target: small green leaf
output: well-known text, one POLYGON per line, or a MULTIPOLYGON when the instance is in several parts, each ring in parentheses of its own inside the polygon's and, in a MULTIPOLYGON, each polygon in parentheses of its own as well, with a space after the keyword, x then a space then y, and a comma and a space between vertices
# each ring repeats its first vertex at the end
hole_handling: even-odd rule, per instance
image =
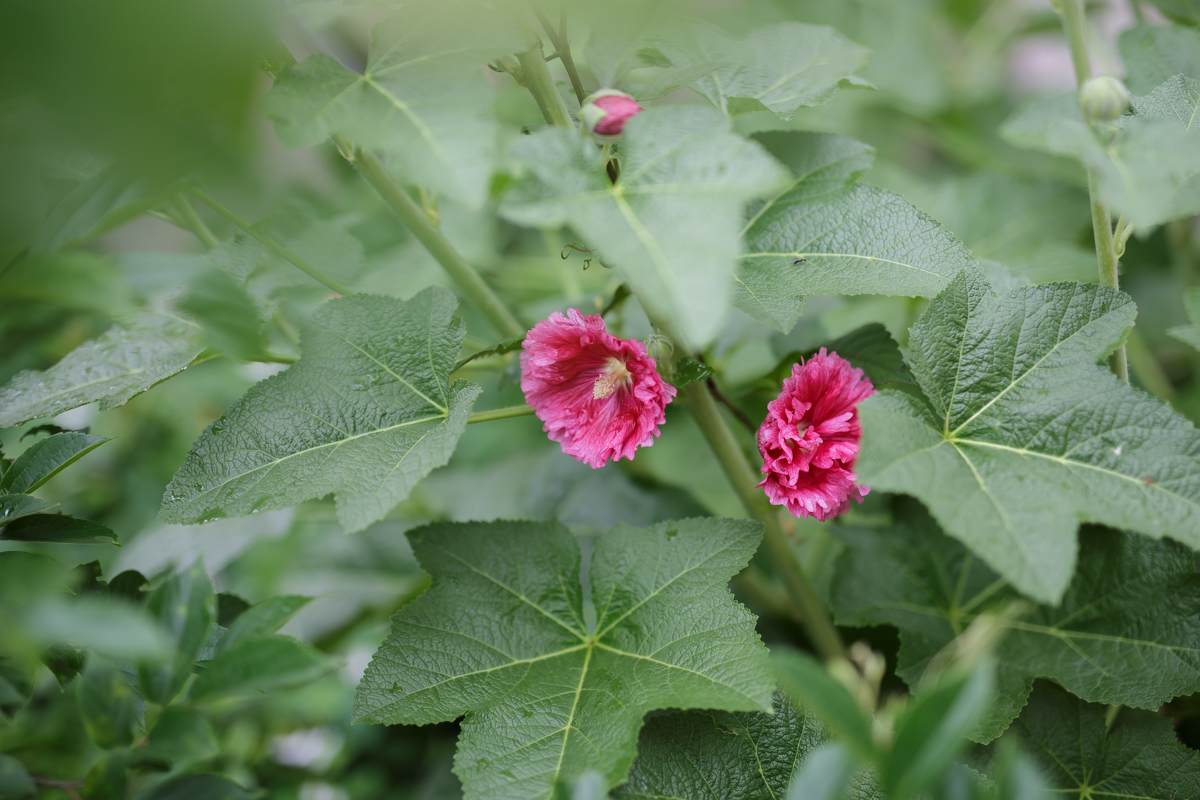
POLYGON ((259 792, 248 791, 237 784, 221 776, 210 774, 194 774, 175 777, 161 783, 139 796, 136 800, 251 800, 261 795, 259 792))
POLYGON ((525 336, 520 336, 503 341, 489 348, 484 349, 463 358, 458 361, 454 366, 453 371, 456 371, 472 361, 479 358, 494 355, 501 355, 521 349, 525 336))
POLYGON ((127 323, 115 326, 100 337, 79 346, 48 370, 21 372, 0 389, 0 427, 10 427, 38 417, 52 416, 67 410, 97 401, 102 411, 122 405, 135 395, 176 374, 190 365, 202 349, 196 342, 197 326, 168 314, 145 311, 127 323))
POLYGON ((1191 346, 1200 351, 1200 288, 1192 287, 1187 290, 1184 298, 1185 306, 1190 324, 1172 327, 1166 332, 1171 336, 1191 346))
MULTIPOLYGON (((1200 655, 1192 645, 1200 639, 1200 583, 1190 550, 1169 541, 1155 542, 1130 534, 1092 527, 1083 531, 1079 562, 1069 588, 1058 606, 1041 605, 1011 621, 995 652, 998 660, 996 700, 991 710, 969 734, 973 740, 988 742, 1005 730, 1027 700, 1035 678, 1050 678, 1086 700, 1153 709, 1175 696, 1200 691, 1200 655)), ((959 544, 943 535, 924 509, 911 500, 896 504, 897 526, 879 530, 839 528, 836 536, 845 544, 829 593, 838 623, 859 626, 889 624, 899 628, 901 645, 896 673, 915 688, 929 661, 981 613, 1000 611, 1015 595, 996 574, 959 544)))
POLYGON ((907 360, 925 398, 887 388, 860 405, 864 445, 857 467, 860 481, 875 488, 920 497, 948 534, 960 540, 1020 591, 1041 602, 1058 603, 1073 574, 1079 521, 1094 521, 1157 537, 1168 536, 1200 548, 1200 488, 1194 477, 1200 453, 1200 437, 1192 425, 1161 402, 1119 381, 1097 361, 1117 346, 1133 322, 1135 307, 1125 294, 1103 287, 1079 284, 1050 284, 1023 288, 997 299, 978 269, 965 270, 933 303, 912 330, 907 360))
POLYGON ((620 177, 614 186, 607 177, 601 152, 578 132, 555 128, 524 137, 511 152, 528 173, 503 196, 499 211, 511 221, 533 227, 570 225, 603 262, 615 267, 653 317, 673 326, 686 341, 678 345, 696 349, 714 338, 727 314, 732 287, 731 273, 738 253, 738 233, 743 203, 784 183, 786 173, 756 144, 731 134, 729 119, 709 108, 676 105, 651 108, 631 118, 623 133, 620 177))
POLYGON ((829 740, 828 733, 817 716, 790 701, 784 693, 776 693, 773 699, 774 713, 697 711, 650 716, 638 737, 638 755, 625 784, 611 793, 616 800, 651 798, 658 800, 708 800, 713 797, 755 800, 783 797, 797 767, 806 763, 810 754, 829 740))
POLYGON ((690 357, 684 356, 675 362, 671 376, 671 384, 677 388, 682 388, 692 383, 706 380, 715 374, 715 370, 708 365, 690 357))
POLYGON ((12 493, 31 493, 60 471, 110 439, 76 432, 64 432, 36 441, 19 456, 0 479, 0 490, 12 493))
POLYGON ((871 733, 871 721, 846 688, 836 680, 821 664, 809 655, 794 650, 776 649, 770 656, 782 689, 819 715, 832 730, 839 734, 844 744, 860 759, 870 759, 874 749, 871 733))
POLYGON ((56 513, 54 514, 36 514, 24 517, 0 529, 0 541, 44 542, 70 544, 118 544, 117 535, 105 525, 92 521, 79 519, 56 513))
POLYGON ((1170 720, 1151 712, 1085 703, 1049 682, 1039 682, 1014 727, 1026 750, 1042 770, 1054 796, 1071 800, 1087 800, 1091 798, 1140 798, 1144 800, 1195 800, 1200 797, 1200 754, 1186 747, 1177 739, 1170 720), (1115 709, 1116 715, 1111 728, 1106 722, 1106 716, 1115 709))
POLYGON ((394 616, 391 634, 376 654, 357 691, 354 716, 358 721, 423 724, 454 719, 465 714, 455 765, 467 798, 525 798, 546 796, 557 782, 574 780, 589 770, 600 770, 610 786, 622 782, 634 757, 637 734, 646 712, 660 708, 770 709, 771 684, 751 615, 728 595, 726 581, 746 564, 762 533, 757 523, 718 519, 676 520, 641 530, 617 526, 598 540, 588 568, 597 622, 586 626, 580 575, 581 548, 562 524, 505 522, 431 525, 408 534, 420 563, 432 576, 432 588, 394 616))
POLYGON ((189 694, 190 701, 199 703, 246 692, 264 692, 289 688, 310 682, 332 670, 335 665, 311 647, 292 638, 278 635, 266 635, 244 639, 227 648, 222 648, 211 660, 206 661, 189 694))
POLYGON ((528 47, 511 19, 491 7, 476 3, 441 2, 406 5, 401 12, 372 28, 369 59, 362 76, 345 68, 327 54, 312 55, 282 74, 264 101, 264 112, 275 121, 277 136, 288 146, 312 145, 333 133, 341 133, 361 146, 382 150, 404 179, 478 206, 485 198, 496 153, 498 126, 491 111, 495 96, 482 71, 486 62, 528 47))
POLYGON ((155 722, 148 736, 148 747, 155 752, 180 764, 206 760, 218 754, 219 748, 212 726, 204 715, 192 709, 174 706, 165 709, 155 722))
POLYGON ((0 525, 7 525, 18 520, 38 514, 57 507, 58 503, 50 503, 26 494, 0 494, 0 525))
POLYGON ((224 271, 212 269, 203 272, 189 284, 187 296, 180 302, 180 308, 194 318, 203 328, 205 339, 209 346, 220 352, 242 361, 255 361, 264 358, 265 347, 262 326, 258 308, 241 283, 224 271))
POLYGON ((171 656, 171 638, 143 610, 119 599, 90 595, 72 599, 52 598, 33 606, 22 618, 25 628, 45 646, 57 642, 65 642, 117 659, 162 662, 171 656))
MULTIPOLYGON (((855 765, 853 756, 840 743, 829 743, 818 749, 799 767, 789 787, 786 800, 837 800, 845 796, 843 793, 852 774, 855 765)), ((852 798, 855 792, 848 793, 852 798)), ((867 796, 874 797, 873 793, 867 796)))
POLYGON ((354 295, 327 302, 309 319, 302 336, 302 358, 291 368, 256 385, 203 433, 167 488, 160 516, 163 521, 186 524, 286 507, 335 493, 339 519, 347 532, 359 531, 383 516, 406 497, 420 479, 449 460, 480 388, 463 380, 448 385, 448 377, 465 335, 464 323, 453 315, 457 301, 447 289, 432 286, 408 301, 373 295, 354 295))
POLYGON ((279 596, 267 600, 249 608, 238 616, 229 627, 218 647, 218 652, 228 649, 234 645, 251 638, 274 633, 312 599, 308 597, 294 596, 279 596))
POLYGON ((754 137, 790 168, 794 179, 778 193, 749 208, 750 218, 743 232, 746 244, 737 273, 736 305, 760 321, 786 333, 799 317, 803 296, 810 294, 872 294, 932 296, 945 287, 960 269, 975 262, 966 247, 928 216, 892 192, 853 182, 871 164, 872 154, 868 146, 843 137, 821 134, 771 132, 754 137))
MULTIPOLYGON (((904 362, 900 349, 885 327, 878 323, 870 323, 823 345, 829 353, 835 353, 850 362, 854 368, 861 369, 877 389, 889 383, 911 383, 913 378, 904 362)), ((794 351, 783 357, 769 376, 773 381, 780 382, 791 375, 793 365, 814 355, 818 349, 806 351, 794 351)))
POLYGON ((0 754, 0 798, 6 800, 28 797, 36 794, 36 787, 23 765, 16 759, 8 755, 0 754))
POLYGON ((125 677, 114 665, 98 655, 90 654, 76 689, 80 713, 87 735, 97 746, 109 750, 120 747, 127 747, 133 743, 142 725, 142 703, 125 677))
POLYGON ((198 559, 192 566, 169 577, 149 594, 144 606, 167 630, 175 646, 174 659, 164 664, 140 664, 138 670, 143 692, 147 698, 162 705, 169 703, 179 691, 192 673, 193 665, 209 640, 215 622, 216 604, 211 582, 205 570, 203 559, 198 559))
POLYGON ((81 792, 82 800, 126 800, 127 778, 130 757, 127 751, 118 751, 105 754, 90 767, 85 775, 81 792))
POLYGON ((689 63, 722 65, 709 74, 699 78, 692 86, 718 108, 731 116, 770 111, 787 121, 801 107, 820 105, 828 101, 840 86, 866 87, 871 85, 854 74, 865 66, 870 57, 870 50, 847 39, 831 27, 790 22, 780 22, 754 29, 742 38, 730 38, 715 28, 693 25, 676 35, 666 37, 657 44, 669 60, 689 63))
POLYGON ((1119 51, 1127 71, 1126 84, 1132 93, 1140 95, 1148 92, 1176 75, 1181 75, 1200 80, 1200 31, 1192 27, 1180 25, 1140 25, 1123 32, 1119 39, 1119 51))

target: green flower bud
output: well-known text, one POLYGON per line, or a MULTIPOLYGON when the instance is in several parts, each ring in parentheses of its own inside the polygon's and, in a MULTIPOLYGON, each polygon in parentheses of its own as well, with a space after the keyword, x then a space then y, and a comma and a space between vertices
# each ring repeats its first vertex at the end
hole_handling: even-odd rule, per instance
POLYGON ((1090 123, 1112 121, 1121 116, 1129 106, 1130 94, 1121 80, 1111 76, 1100 76, 1087 80, 1079 91, 1079 99, 1085 120, 1090 123))

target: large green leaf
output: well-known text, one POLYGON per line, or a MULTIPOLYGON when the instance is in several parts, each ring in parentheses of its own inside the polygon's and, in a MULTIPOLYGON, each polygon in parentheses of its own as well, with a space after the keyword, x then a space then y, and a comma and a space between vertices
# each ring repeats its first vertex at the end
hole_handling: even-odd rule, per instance
POLYGON ((264 112, 275 121, 277 135, 288 146, 312 145, 333 133, 343 134, 362 146, 381 149, 407 182, 419 184, 479 206, 485 197, 496 152, 498 126, 493 115, 494 93, 483 73, 484 64, 500 56, 525 49, 524 40, 511 20, 485 3, 449 2, 406 3, 398 14, 372 28, 369 60, 362 75, 343 67, 333 57, 323 53, 310 56, 281 75, 264 101, 264 112))
POLYGON ((862 404, 863 448, 858 464, 859 480, 875 488, 919 496, 949 535, 959 539, 1020 591, 1042 602, 1058 603, 1074 571, 1078 522, 1093 521, 1200 547, 1200 482, 1196 481, 1200 440, 1195 427, 1164 404, 1118 380, 1097 361, 1115 348, 1133 323, 1135 309, 1128 296, 1111 289, 1085 284, 1050 284, 1022 288, 997 299, 978 268, 962 272, 933 302, 912 331, 907 361, 925 397, 888 388, 862 404))
POLYGON ((54 434, 44 439, 37 440, 21 454, 0 478, 0 491, 15 493, 31 493, 64 468, 110 439, 73 431, 54 434))
POLYGON ((695 81, 692 86, 718 108, 732 116, 769 111, 789 120, 799 108, 823 104, 829 100, 840 86, 866 87, 871 84, 853 74, 865 67, 870 55, 870 50, 847 39, 831 27, 787 21, 775 23, 751 30, 744 38, 731 38, 714 28, 696 25, 663 40, 659 47, 671 61, 724 65, 695 81))
MULTIPOLYGON (((1172 697, 1200 690, 1200 580, 1190 551, 1170 541, 1155 542, 1130 534, 1095 528, 1084 531, 1078 567, 1060 606, 1038 605, 1008 624, 1008 631, 995 650, 998 661, 996 698, 991 711, 969 735, 986 743, 1003 732, 1025 704, 1036 678, 1051 678, 1085 700, 1154 709, 1172 697)), ((915 688, 931 659, 981 613, 999 611, 1015 594, 995 573, 956 542, 943 535, 925 511, 909 499, 897 510, 902 522, 893 528, 874 530, 840 527, 836 534, 848 546, 840 558, 829 595, 838 623, 859 626, 889 624, 899 628, 901 644, 896 673, 915 688)))
POLYGON ((750 208, 750 219, 743 232, 747 245, 737 272, 736 305, 763 322, 787 333, 799 317, 802 298, 808 294, 876 294, 931 296, 940 291, 961 268, 974 262, 968 249, 932 219, 892 192, 852 182, 871 165, 871 150, 864 145, 839 136, 799 133, 766 133, 755 137, 791 169, 793 180, 775 195, 750 208))
POLYGON ((512 151, 530 174, 505 195, 500 212, 517 223, 539 227, 569 224, 607 264, 616 267, 652 315, 668 320, 688 340, 687 347, 703 345, 717 335, 728 309, 743 203, 765 193, 785 180, 783 172, 760 147, 730 133, 729 120, 713 110, 694 106, 666 106, 644 111, 630 120, 624 131, 620 180, 613 186, 605 173, 601 151, 574 131, 555 129, 525 137, 512 151))
POLYGON ((113 327, 100 337, 77 347, 48 370, 21 372, 0 389, 0 427, 10 427, 38 417, 45 417, 97 401, 102 411, 122 405, 134 396, 185 369, 203 349, 197 342, 198 326, 164 309, 160 311, 146 311, 130 321, 113 327))
POLYGON ((1117 708, 1111 725, 1106 718, 1115 709, 1081 701, 1054 685, 1040 682, 1014 727, 1029 753, 1042 770, 1054 795, 1074 800, 1195 800, 1200 797, 1200 755, 1179 742, 1169 720, 1150 712, 1117 708))
POLYGON ((812 752, 830 739, 818 717, 792 703, 785 694, 777 693, 772 700, 776 713, 697 711, 651 716, 639 735, 638 754, 626 783, 612 793, 616 799, 651 798, 658 800, 708 800, 713 797, 746 800, 774 800, 785 796, 793 774, 812 752))
POLYGON ((453 316, 457 300, 447 289, 433 286, 407 302, 381 296, 355 295, 327 302, 308 320, 302 336, 302 358, 292 368, 256 385, 201 435, 166 491, 160 517, 164 522, 187 523, 282 508, 335 492, 339 519, 347 532, 358 531, 384 516, 429 472, 447 462, 464 428, 479 387, 463 381, 447 384, 466 331, 461 320, 453 316))
POLYGON ((1128 74, 1126 82, 1131 92, 1138 94, 1145 94, 1178 74, 1200 80, 1200 31, 1194 28, 1180 25, 1140 25, 1123 32, 1119 40, 1119 50, 1128 74))
POLYGON ((569 781, 592 769, 602 773, 610 786, 622 782, 634 757, 637 733, 647 712, 658 708, 707 708, 739 711, 770 709, 771 684, 752 616, 730 597, 725 582, 746 564, 756 547, 761 533, 757 523, 712 518, 675 521, 640 530, 618 526, 598 540, 591 557, 589 575, 596 622, 588 626, 580 577, 581 548, 561 523, 436 524, 408 534, 416 554, 433 579, 431 590, 394 617, 391 634, 376 654, 358 690, 354 716, 361 721, 422 724, 454 719, 465 714, 455 768, 468 798, 547 798, 557 781, 569 781))
POLYGON ((1132 98, 1133 112, 1110 126, 1089 126, 1083 118, 1074 93, 1036 101, 1006 122, 1001 133, 1014 144, 1076 158, 1095 171, 1101 198, 1137 228, 1147 228, 1200 211, 1200 116, 1195 113, 1200 104, 1200 81, 1184 76, 1177 76, 1154 89, 1149 95, 1132 98))

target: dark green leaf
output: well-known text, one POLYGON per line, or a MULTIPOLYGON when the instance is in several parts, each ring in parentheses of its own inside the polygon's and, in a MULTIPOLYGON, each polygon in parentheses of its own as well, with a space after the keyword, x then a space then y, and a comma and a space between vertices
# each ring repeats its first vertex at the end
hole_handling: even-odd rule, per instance
POLYGON ((87 735, 98 746, 104 749, 111 749, 130 746, 136 738, 142 723, 142 703, 122 673, 110 662, 95 654, 90 654, 80 680, 77 684, 77 696, 80 712, 87 735))
POLYGON ((175 762, 184 763, 209 759, 218 753, 218 744, 211 724, 204 715, 195 710, 171 705, 158 718, 149 734, 148 745, 151 750, 175 762))
POLYGON ((200 274, 188 287, 188 294, 179 304, 181 309, 193 317, 203 328, 205 339, 209 346, 220 352, 242 361, 263 360, 265 349, 259 310, 243 285, 226 272, 214 268, 200 274))
POLYGON ((39 655, 39 659, 51 672, 59 682, 60 687, 65 687, 75 679, 83 668, 83 661, 80 653, 72 646, 68 644, 58 643, 50 646, 39 655))
POLYGON ((331 671, 336 665, 307 645, 289 637, 277 635, 263 635, 242 640, 227 648, 222 648, 211 660, 207 661, 189 692, 191 702, 205 702, 231 695, 249 692, 264 692, 304 685, 331 671))
POLYGON ((1200 754, 1179 743, 1168 719, 1147 711, 1119 709, 1111 729, 1106 723, 1107 708, 1102 705, 1085 703, 1048 682, 1039 682, 1013 728, 1045 776, 1055 796, 1077 800, 1092 798, 1139 798, 1143 800, 1195 800, 1200 797, 1200 754))
MULTIPOLYGON (((1129 534, 1091 527, 1084 530, 1077 572, 1059 607, 1041 605, 1013 621, 995 650, 998 661, 996 701, 991 711, 969 735, 977 741, 989 741, 1004 731, 1026 701, 1035 678, 1050 678, 1087 700, 1154 709, 1172 697, 1200 690, 1200 654, 1192 645, 1200 639, 1200 583, 1190 551, 1169 541, 1155 542, 1129 534)), ((831 600, 838 622, 849 625, 891 624, 900 629, 901 647, 896 672, 914 688, 931 658, 954 639, 979 613, 1000 610, 1015 594, 988 567, 939 531, 933 520, 915 502, 907 501, 898 510, 903 523, 886 530, 840 528, 836 534, 848 547, 841 556, 831 588, 831 600)))
POLYGON ((123 750, 104 755, 90 767, 84 778, 81 794, 84 800, 126 800, 127 775, 129 764, 129 754, 123 750))
POLYGON ((683 347, 700 347, 715 337, 728 311, 742 209, 746 201, 769 192, 787 179, 783 170, 758 145, 731 134, 729 119, 713 110, 694 106, 661 106, 639 113, 627 123, 622 138, 620 178, 614 186, 605 172, 601 151, 576 131, 551 129, 523 138, 511 151, 528 173, 503 196, 500 212, 512 221, 533 227, 570 225, 605 264, 614 266, 652 316, 677 329, 683 347))
POLYGON ((821 664, 809 655, 789 649, 776 649, 770 654, 781 688, 819 715, 841 738, 844 744, 860 759, 869 759, 874 751, 869 718, 850 693, 821 664))
POLYGON ((432 286, 406 302, 381 296, 355 295, 327 302, 310 318, 302 337, 302 359, 288 370, 258 384, 201 435, 166 491, 160 517, 165 522, 190 523, 281 508, 335 493, 340 523, 347 532, 358 531, 381 518, 406 496, 420 479, 449 460, 480 388, 463 380, 448 386, 448 377, 466 332, 461 320, 453 316, 456 300, 447 289, 432 286))
POLYGON ((216 618, 216 604, 211 582, 205 570, 203 559, 198 559, 192 566, 169 577, 149 594, 144 606, 166 629, 175 646, 174 659, 164 664, 140 664, 138 670, 143 693, 150 700, 165 705, 177 694, 192 673, 192 668, 209 639, 216 618))
POLYGON ((139 796, 137 800, 249 800, 258 796, 259 792, 251 792, 225 778, 210 774, 197 774, 176 777, 158 785, 139 796))
POLYGON ((28 773, 22 764, 10 755, 0 754, 0 798, 7 800, 32 796, 36 791, 36 787, 28 773))
POLYGON ((73 544, 118 544, 117 535, 105 525, 92 521, 79 519, 59 514, 35 514, 23 518, 0 529, 0 540, 32 542, 43 542, 73 544))
POLYGON ((715 374, 715 370, 706 364, 689 357, 685 356, 675 362, 671 376, 671 383, 677 388, 681 388, 695 382, 706 380, 715 374))
MULTIPOLYGON (((824 345, 829 353, 835 353, 849 361, 854 367, 862 370, 877 389, 889 383, 911 383, 913 378, 904 362, 898 346, 885 327, 878 323, 870 323, 824 345)), ((773 381, 780 382, 791 375, 793 365, 815 354, 817 350, 793 351, 782 358, 770 376, 773 381)))
POLYGON ((960 269, 974 263, 969 250, 936 222, 894 193, 852 182, 872 161, 869 147, 843 137, 820 134, 770 133, 755 137, 791 169, 794 180, 779 193, 750 208, 750 219, 743 232, 747 246, 737 273, 737 306, 766 324, 787 333, 796 322, 805 294, 873 294, 932 296, 945 287, 960 269))
POLYGON ((7 525, 15 521, 35 515, 57 507, 58 503, 50 503, 29 495, 21 494, 0 494, 0 525, 7 525))
POLYGON ((231 593, 217 593, 217 625, 226 629, 251 606, 248 602, 239 596, 231 593))
POLYGON ((272 598, 248 608, 232 622, 217 648, 219 652, 230 648, 234 645, 248 639, 273 633, 309 602, 312 598, 297 596, 281 596, 272 598))
POLYGON ((1123 32, 1119 40, 1119 50, 1127 71, 1126 83, 1131 92, 1138 95, 1148 93, 1161 84, 1175 76, 1180 74, 1200 81, 1200 32, 1196 28, 1178 25, 1140 25, 1123 32))
POLYGON ((636 736, 646 712, 663 707, 769 710, 772 688, 751 615, 730 597, 726 580, 745 565, 761 536, 757 523, 717 519, 678 520, 642 530, 619 526, 600 538, 592 554, 589 573, 597 620, 592 628, 585 626, 579 545, 559 523, 437 524, 409 533, 416 556, 433 577, 432 588, 394 617, 392 631, 368 669, 356 696, 355 717, 362 721, 420 724, 454 719, 465 714, 455 768, 468 798, 523 798, 548 794, 557 781, 570 781, 590 770, 600 770, 610 786, 622 782, 634 757, 636 736))
POLYGON ((1190 423, 1159 401, 1117 380, 1099 361, 1119 343, 1133 322, 1135 310, 1128 296, 1108 288, 1078 284, 1052 284, 1023 288, 997 299, 978 270, 965 270, 932 304, 912 330, 907 361, 927 400, 887 389, 862 403, 863 449, 858 464, 859 480, 874 488, 911 494, 923 500, 947 533, 963 542, 1017 589, 1042 602, 1057 603, 1071 580, 1077 547, 1075 534, 1081 519, 1125 528, 1154 537, 1170 536, 1200 548, 1200 487, 1194 479, 1200 451, 1200 436, 1190 423))
POLYGON ((501 355, 521 349, 525 336, 520 336, 503 341, 492 347, 477 352, 463 358, 456 362, 453 371, 456 371, 468 363, 478 358, 494 355, 501 355))

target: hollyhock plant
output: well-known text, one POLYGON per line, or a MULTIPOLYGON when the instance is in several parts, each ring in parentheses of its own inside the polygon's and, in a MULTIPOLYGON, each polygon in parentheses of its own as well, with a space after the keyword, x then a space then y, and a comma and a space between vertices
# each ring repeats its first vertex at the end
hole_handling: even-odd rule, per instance
POLYGON ((630 118, 643 110, 642 106, 630 95, 615 89, 602 89, 585 98, 580 110, 580 118, 586 130, 597 140, 603 143, 615 141, 623 131, 625 124, 630 118))
POLYGON ((632 459, 636 448, 651 445, 665 419, 665 408, 676 394, 676 389, 663 381, 644 343, 612 337, 600 315, 583 316, 577 309, 569 309, 566 316, 557 312, 535 326, 525 338, 520 359, 522 373, 521 388, 550 438, 560 443, 564 452, 596 469, 605 465, 609 460, 632 459))
POLYGON ((828 520, 848 510, 850 497, 860 502, 870 488, 857 485, 854 464, 860 448, 861 431, 856 405, 874 393, 872 382, 846 360, 821 348, 818 354, 793 366, 791 376, 785 380, 778 398, 768 404, 768 414, 758 431, 758 446, 764 461, 761 471, 767 476, 758 486, 762 487, 773 505, 783 505, 796 517, 828 520))

